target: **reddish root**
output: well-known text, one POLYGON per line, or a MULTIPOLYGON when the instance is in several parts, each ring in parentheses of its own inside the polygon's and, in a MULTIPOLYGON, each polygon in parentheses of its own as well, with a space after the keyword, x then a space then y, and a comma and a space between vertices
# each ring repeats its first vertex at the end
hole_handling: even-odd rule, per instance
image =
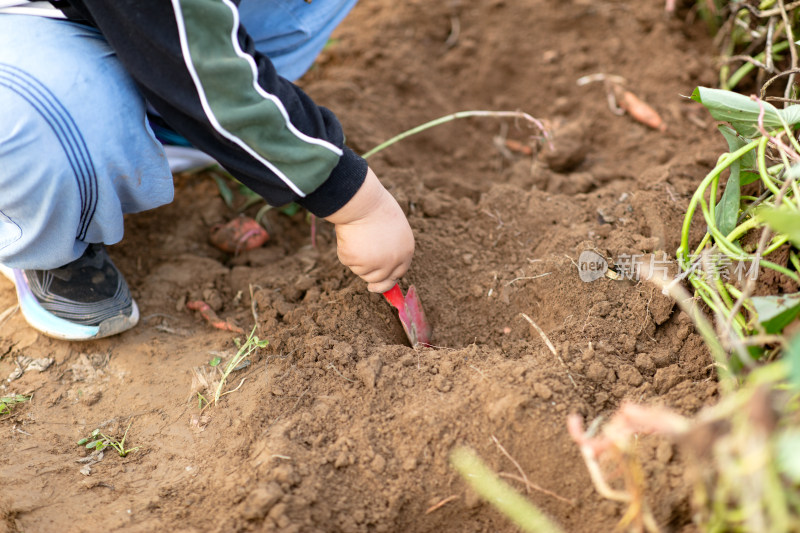
POLYGON ((214 328, 226 331, 231 331, 237 333, 244 334, 244 330, 241 328, 219 318, 209 305, 203 301, 198 300, 196 301, 190 301, 185 304, 187 308, 194 311, 198 311, 205 320, 214 328))

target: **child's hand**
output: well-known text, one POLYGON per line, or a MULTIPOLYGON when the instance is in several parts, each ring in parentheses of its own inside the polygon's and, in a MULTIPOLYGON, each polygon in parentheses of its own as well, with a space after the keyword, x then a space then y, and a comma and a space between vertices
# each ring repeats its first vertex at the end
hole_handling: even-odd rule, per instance
POLYGON ((381 293, 387 291, 409 268, 414 250, 414 237, 408 222, 398 203, 378 180, 370 168, 364 183, 354 197, 338 211, 325 219, 335 224, 338 256, 340 261, 368 283, 368 291, 381 293))

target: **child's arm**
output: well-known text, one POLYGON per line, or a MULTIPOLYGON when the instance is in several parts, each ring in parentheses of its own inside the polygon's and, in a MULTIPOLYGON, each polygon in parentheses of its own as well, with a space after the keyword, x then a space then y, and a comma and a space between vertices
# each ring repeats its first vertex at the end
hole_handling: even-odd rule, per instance
POLYGON ((408 270, 414 251, 414 237, 408 222, 398 203, 382 185, 370 168, 364 183, 348 203, 325 219, 335 224, 339 260, 368 283, 368 289, 372 292, 386 292, 408 270))

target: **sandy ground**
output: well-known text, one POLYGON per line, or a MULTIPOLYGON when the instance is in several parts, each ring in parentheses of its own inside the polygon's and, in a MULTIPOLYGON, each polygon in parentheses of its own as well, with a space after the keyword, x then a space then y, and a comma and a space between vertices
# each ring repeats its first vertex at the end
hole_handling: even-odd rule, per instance
MULTIPOLYGON (((208 228, 238 215, 224 204, 209 174, 176 176, 176 201, 167 207, 128 217, 126 238, 110 252, 127 277, 144 316, 138 328, 117 337, 88 343, 65 343, 40 336, 17 314, 0 327, 0 376, 9 376, 21 355, 55 360, 45 372, 29 371, 2 391, 34 393, 34 400, 1 418, 0 531, 142 531, 421 532, 516 531, 506 520, 472 493, 448 464, 453 447, 468 444, 499 473, 519 473, 491 439, 494 435, 532 481, 551 493, 532 490, 528 497, 571 533, 611 531, 625 509, 596 495, 577 449, 565 431, 566 415, 579 412, 588 421, 611 412, 624 399, 668 405, 689 414, 717 399, 708 353, 688 321, 653 285, 632 280, 581 282, 575 263, 584 249, 610 258, 665 252, 672 261, 689 195, 726 145, 702 110, 684 97, 697 85, 714 85, 710 42, 702 25, 664 14, 662 2, 517 0, 427 2, 375 0, 358 5, 302 85, 313 98, 339 113, 352 147, 361 153, 395 134, 444 114, 471 109, 522 110, 547 122, 555 148, 528 155, 499 148, 504 137, 529 144, 535 132, 512 120, 471 119, 452 122, 397 144, 373 157, 370 164, 406 210, 419 246, 404 286, 415 283, 435 330, 434 348, 410 349, 391 307, 337 262, 332 227, 317 223, 315 244, 304 212, 290 217, 273 209, 267 216, 271 240, 262 248, 233 257, 208 245, 208 228), (184 305, 195 298, 207 301, 220 316, 270 341, 228 383, 241 388, 201 411, 197 391, 209 397, 196 376, 210 373, 209 359, 235 351, 232 334, 213 329, 184 305), (578 77, 599 72, 624 76, 630 89, 660 112, 669 128, 662 133, 610 112, 603 84, 577 85, 578 77), (96 428, 120 438, 130 423, 127 444, 140 448, 123 459, 110 452, 82 473, 86 450, 75 443, 96 428), (540 326, 557 350, 556 357, 522 314, 540 326)), ((669 444, 644 437, 640 446, 649 502, 665 531, 693 531, 681 453, 669 444)), ((0 279, 0 311, 16 303, 11 284, 0 279)))

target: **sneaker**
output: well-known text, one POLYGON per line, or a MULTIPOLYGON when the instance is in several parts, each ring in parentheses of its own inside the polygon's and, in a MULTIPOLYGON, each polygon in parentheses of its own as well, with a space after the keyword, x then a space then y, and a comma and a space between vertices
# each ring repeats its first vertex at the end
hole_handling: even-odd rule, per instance
POLYGON ((106 337, 128 330, 137 324, 139 317, 138 308, 122 275, 111 260, 102 244, 91 244, 80 258, 62 267, 50 270, 27 270, 13 269, 0 265, 0 271, 15 284, 21 311, 26 320, 32 327, 51 337, 68 340, 86 340, 106 337))

